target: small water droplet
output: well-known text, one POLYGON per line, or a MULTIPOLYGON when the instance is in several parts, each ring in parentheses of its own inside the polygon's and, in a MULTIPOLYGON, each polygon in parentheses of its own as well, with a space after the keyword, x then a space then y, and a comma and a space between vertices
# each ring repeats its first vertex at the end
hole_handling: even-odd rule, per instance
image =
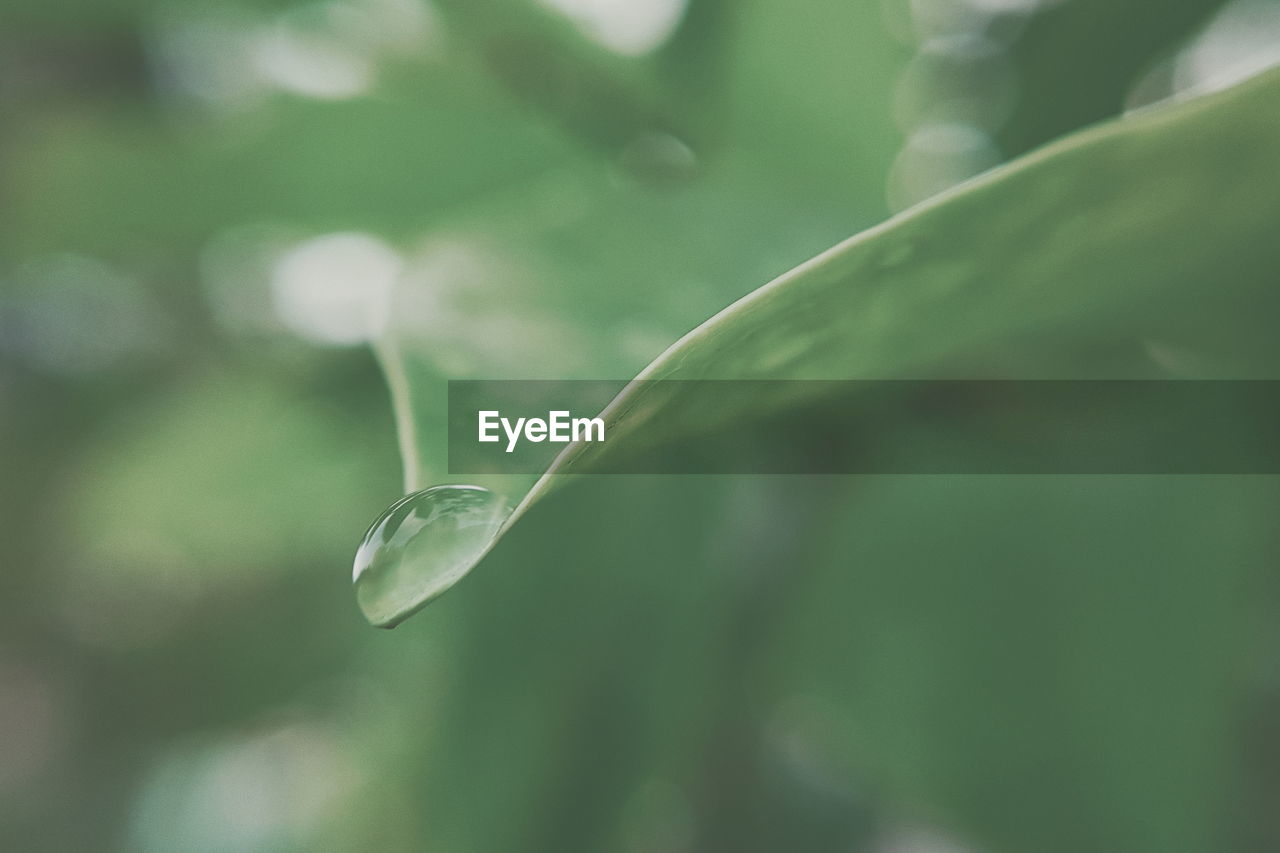
POLYGON ((412 493, 393 504, 374 521, 357 550, 353 568, 353 581, 359 606, 371 625, 390 629, 455 584, 469 570, 490 545, 510 511, 504 498, 479 486, 444 485, 412 493))

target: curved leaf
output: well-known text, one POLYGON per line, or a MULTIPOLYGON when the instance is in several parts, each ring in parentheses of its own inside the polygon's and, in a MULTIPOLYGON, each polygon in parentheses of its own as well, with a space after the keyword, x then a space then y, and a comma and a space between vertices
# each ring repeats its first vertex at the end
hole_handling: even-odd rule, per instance
MULTIPOLYGON (((644 431, 646 444, 668 438, 677 401, 651 379, 821 379, 919 377, 998 370, 1003 376, 1092 378, 1089 353, 1100 348, 1131 348, 1128 376, 1162 375, 1168 361, 1151 355, 1169 348, 1192 352, 1200 375, 1270 376, 1276 348, 1268 317, 1275 316, 1274 271, 1280 264, 1280 246, 1267 236, 1280 216, 1280 191, 1261 176, 1280 175, 1280 72, 1270 72, 1228 91, 1151 111, 1081 133, 966 183, 835 247, 734 303, 680 339, 651 364, 604 411, 613 448, 644 431)), ((520 517, 569 475, 592 471, 588 445, 570 445, 524 496, 488 546, 452 576, 462 577, 520 517)), ((420 407, 390 345, 383 359, 401 395, 402 424, 412 444, 421 440, 410 415, 420 407)), ((488 484, 512 497, 523 485, 511 478, 488 484)), ((762 414, 787 403, 758 397, 753 404, 762 414)))

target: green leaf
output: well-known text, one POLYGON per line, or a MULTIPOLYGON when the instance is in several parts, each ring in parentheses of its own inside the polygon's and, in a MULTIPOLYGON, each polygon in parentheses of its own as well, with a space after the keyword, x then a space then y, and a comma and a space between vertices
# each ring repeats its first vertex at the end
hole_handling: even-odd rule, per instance
MULTIPOLYGON (((568 454, 532 489, 490 547, 489 564, 409 627, 422 642, 402 644, 405 660, 437 646, 445 625, 469 626, 456 641, 457 677, 441 695, 432 765, 415 770, 430 812, 422 819, 461 849, 603 850, 634 849, 636 829, 674 827, 693 850, 860 849, 883 823, 935 824, 975 848, 992 851, 1112 849, 1153 853, 1230 849, 1222 833, 1237 769, 1224 745, 1240 736, 1235 716, 1249 679, 1240 675, 1260 607, 1249 604, 1259 573, 1274 562, 1270 478, 1062 477, 857 477, 765 482, 766 478, 582 478, 552 497, 553 487, 591 469, 589 456, 568 454)), ((684 337, 640 374, 652 378, 835 378, 999 374, 1030 377, 1166 376, 1275 376, 1276 191, 1278 73, 1228 91, 1093 130, 990 174, 845 243, 743 299, 684 337)), ((419 483, 429 483, 440 438, 430 427, 438 382, 403 325, 383 356, 398 378, 419 483)), ((683 412, 640 384, 613 403, 611 434, 673 439, 683 412)), ((514 497, 520 483, 488 483, 514 497)))
MULTIPOLYGON (((1280 251, 1268 231, 1280 217, 1280 192, 1260 176, 1280 175, 1280 132, 1272 118, 1280 104, 1280 72, 1268 73, 1221 94, 1155 110, 1082 133, 967 183, 833 248, 739 300, 683 337, 640 373, 638 379, 830 379, 935 376, 999 366, 1005 376, 1078 378, 1167 375, 1153 351, 1191 352, 1188 362, 1203 376, 1270 376, 1275 366, 1275 341, 1266 318, 1275 315, 1273 272, 1280 264, 1280 251)), ((383 359, 397 398, 410 487, 428 484, 441 439, 437 398, 420 364, 404 367, 402 331, 383 342, 383 359)), ((631 385, 605 410, 611 449, 640 438, 649 445, 673 437, 681 420, 677 401, 660 382, 631 385)), ((516 506, 496 539, 569 475, 592 471, 588 445, 570 446, 518 502, 527 480, 500 477, 484 482, 516 506)), ((722 412, 724 422, 774 410, 788 401, 755 397, 752 411, 722 412)), ((470 567, 454 567, 449 577, 461 578, 470 567)))

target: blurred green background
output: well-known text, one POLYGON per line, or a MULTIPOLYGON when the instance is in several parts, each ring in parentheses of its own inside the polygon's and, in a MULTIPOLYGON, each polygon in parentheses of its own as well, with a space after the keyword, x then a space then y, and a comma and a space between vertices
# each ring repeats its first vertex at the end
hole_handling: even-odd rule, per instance
POLYGON ((869 851, 875 853, 1280 850, 1280 680, 1274 633, 1275 494, 1270 478, 637 478, 597 481, 556 497, 456 590, 391 634, 369 629, 353 604, 349 563, 364 526, 400 493, 401 470, 387 389, 369 345, 392 327, 420 370, 444 378, 625 378, 722 306, 842 239, 1005 160, 1121 112, 1227 85, 1280 60, 1280 4, 1266 0, 865 0, 242 0, 5 0, 0 22, 0 849, 18 851, 869 851))

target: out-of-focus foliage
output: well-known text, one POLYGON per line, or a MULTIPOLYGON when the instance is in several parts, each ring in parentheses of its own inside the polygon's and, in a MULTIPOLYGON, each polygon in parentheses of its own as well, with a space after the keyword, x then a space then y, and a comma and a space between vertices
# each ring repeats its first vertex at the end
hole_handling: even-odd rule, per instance
POLYGON ((1023 94, 999 135, 1006 154, 1016 154, 1044 143, 1081 126, 1118 114, 1124 107, 1134 78, 1189 34, 1191 30, 1224 4, 1224 0, 1184 0, 1163 6, 1156 15, 1151 4, 1109 2, 1105 0, 1078 0, 1048 5, 1034 14, 1010 50, 1023 94))
MULTIPOLYGON (((401 492, 392 416, 375 359, 362 347, 394 321, 414 408, 429 414, 448 377, 628 377, 717 309, 890 213, 1080 123, 1202 85, 1273 19, 1271 2, 1237 0, 1194 42, 1177 42, 1208 5, 1065 1, 1027 18, 1035 3, 993 0, 870 3, 694 0, 317 1, 13 0, 0 10, 0 616, 0 848, 7 850, 772 851, 1271 850, 1280 834, 1266 805, 1277 786, 1273 612, 1270 480, 887 478, 772 481, 728 478, 606 478, 543 500, 465 583, 392 634, 369 630, 351 600, 349 562, 364 525, 401 492), (1080 56, 1062 68, 1088 112, 1041 89, 1030 56, 1080 56), (1089 67, 1089 37, 1050 22, 1075 12, 1108 20, 1105 71, 1089 67)), ((1228 300, 1208 312, 1157 310, 1165 338, 1127 341, 1060 370, 1106 376, 1136 358, 1214 376, 1220 354, 1201 340, 1253 341, 1269 315, 1228 300)), ((1187 282, 1185 306, 1251 270, 1265 223, 1214 221, 1179 251, 1219 259, 1224 274, 1187 282)), ((1187 185, 1213 186, 1244 164, 1205 154, 1185 163, 1187 185)), ((1072 223, 1068 189, 1026 184, 1027 205, 1072 223)), ((1055 326, 1052 341, 1088 347, 1108 325, 1102 309, 1088 324, 1055 326)), ((1233 137, 1209 128, 1175 142, 1212 151, 1233 137)), ((1143 218, 1177 214, 1168 196, 1152 196, 1143 218)), ((989 342, 993 365, 1030 342, 989 342)), ((1171 259, 1151 247, 1134 268, 1161 270, 1171 259)), ((1163 186, 1155 163, 1134 167, 1142 186, 1163 186)), ((1230 369, 1263 374, 1274 365, 1246 355, 1230 369)), ((1270 199, 1271 174, 1258 174, 1248 197, 1270 199)), ((1144 311, 1126 298, 1121 320, 1144 311)))

